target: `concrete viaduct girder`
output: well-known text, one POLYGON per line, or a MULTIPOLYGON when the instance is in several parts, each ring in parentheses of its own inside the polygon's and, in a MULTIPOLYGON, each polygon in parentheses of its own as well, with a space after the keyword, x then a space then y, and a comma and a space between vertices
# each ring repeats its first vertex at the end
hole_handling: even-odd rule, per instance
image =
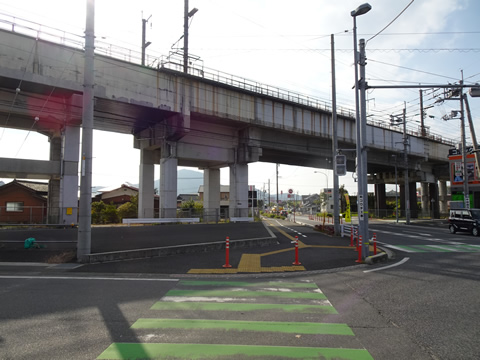
MULTIPOLYGON (((214 169, 256 161, 263 161, 330 168, 332 118, 327 109, 298 101, 295 95, 279 98, 270 92, 264 93, 262 88, 242 88, 162 68, 152 68, 104 56, 95 57, 95 96, 94 129, 134 134, 134 146, 152 154, 145 154, 146 164, 164 159, 176 159, 169 162, 170 172, 176 165, 195 166, 207 169, 214 169)), ((83 73, 83 51, 0 29, 2 39, 0 46, 3 55, 0 70, 0 110, 3 114, 0 126, 30 129, 54 136, 70 128, 78 128, 80 122, 83 73), (40 108, 40 120, 34 120, 40 108), (21 82, 20 92, 15 91, 21 82)), ((420 179, 445 178, 449 175, 446 169, 449 144, 430 139, 410 136, 409 169, 425 173, 420 179)), ((367 145, 369 149, 368 172, 373 175, 393 170, 392 154, 398 154, 397 144, 402 141, 402 134, 381 124, 368 124, 367 145)), ((339 149, 353 149, 355 145, 355 120, 346 114, 338 114, 338 130, 339 149)), ((353 152, 346 152, 349 172, 355 170, 355 156, 353 152)), ((78 141, 74 140, 66 148, 78 146, 78 141)), ((235 183, 244 184, 245 178, 238 178, 235 183)), ((238 171, 245 177, 245 170, 238 171)))

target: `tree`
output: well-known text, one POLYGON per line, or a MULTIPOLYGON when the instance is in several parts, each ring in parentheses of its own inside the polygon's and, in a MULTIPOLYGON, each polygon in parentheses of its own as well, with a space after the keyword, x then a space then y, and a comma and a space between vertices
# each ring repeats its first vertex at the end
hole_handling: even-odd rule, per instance
POLYGON ((119 222, 119 216, 118 218, 117 208, 112 204, 107 205, 102 201, 98 202, 93 202, 91 207, 92 209, 92 224, 98 224, 115 223, 119 222))
POLYGON ((117 223, 119 222, 119 218, 116 206, 113 204, 108 204, 110 205, 106 205, 106 207, 104 211, 103 212, 103 219, 104 223, 117 223))
POLYGON ((137 218, 138 216, 138 193, 137 195, 131 196, 130 202, 125 203, 119 206, 117 210, 120 220, 124 219, 125 218, 137 218))
POLYGON ((106 206, 104 202, 102 201, 98 201, 100 202, 92 202, 91 207, 91 222, 94 224, 99 224, 103 223, 103 211, 105 210, 106 206))

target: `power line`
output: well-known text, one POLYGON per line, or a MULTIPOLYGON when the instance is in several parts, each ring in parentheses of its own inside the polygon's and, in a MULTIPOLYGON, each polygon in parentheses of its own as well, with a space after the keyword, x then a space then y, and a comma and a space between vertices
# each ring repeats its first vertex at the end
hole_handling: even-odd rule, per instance
POLYGON ((408 70, 435 76, 453 80, 458 81, 458 78, 455 78, 443 75, 433 73, 421 70, 411 68, 398 65, 384 62, 377 60, 376 60, 369 58, 369 61, 372 61, 381 64, 395 67, 408 70))
POLYGON ((373 36, 366 41, 367 44, 368 42, 376 37, 392 24, 394 22, 403 14, 414 1, 415 0, 411 0, 411 1, 396 17, 381 30, 373 36))

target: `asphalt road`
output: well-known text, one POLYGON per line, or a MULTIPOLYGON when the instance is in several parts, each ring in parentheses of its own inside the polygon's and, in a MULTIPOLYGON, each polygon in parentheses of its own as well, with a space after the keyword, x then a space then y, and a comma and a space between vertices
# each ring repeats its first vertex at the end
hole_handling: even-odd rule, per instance
MULTIPOLYGON (((266 357, 248 357, 232 345, 247 345, 248 349, 269 351, 283 345, 284 355, 272 355, 271 359, 283 359, 287 349, 317 351, 318 359, 324 348, 333 349, 332 356, 359 359, 478 359, 480 354, 480 333, 478 301, 480 272, 480 251, 468 250, 460 244, 479 245, 480 240, 469 235, 449 235, 447 229, 398 225, 370 224, 383 244, 400 248, 395 250, 396 259, 388 263, 368 267, 360 266, 341 271, 325 271, 284 274, 254 274, 207 276, 144 274, 116 274, 26 271, 21 273, 0 270, 0 351, 3 359, 77 359, 124 358, 147 358, 156 351, 166 351, 165 344, 180 344, 183 350, 197 344, 196 351, 213 352, 210 358, 261 359, 266 357), (412 252, 417 246, 439 245, 438 251, 412 252), (330 333, 322 326, 326 324, 341 324, 335 333, 330 333), (328 301, 337 313, 330 312, 318 301, 328 301), (316 330, 312 335, 304 327, 311 322, 316 330), (302 309, 289 311, 287 305, 302 305, 302 309), (171 303, 191 304, 186 308, 176 308, 171 303), (235 356, 225 356, 224 351, 238 351, 235 356), (299 284, 311 284, 314 288, 298 288, 299 284), (194 328, 196 320, 201 320, 201 328, 194 328), (215 305, 209 309, 205 304, 213 300, 215 305), (218 320, 228 320, 228 325, 218 320)), ((192 359, 187 355, 178 351, 178 359, 192 359)), ((297 358, 307 358, 307 354, 299 352, 297 358)))

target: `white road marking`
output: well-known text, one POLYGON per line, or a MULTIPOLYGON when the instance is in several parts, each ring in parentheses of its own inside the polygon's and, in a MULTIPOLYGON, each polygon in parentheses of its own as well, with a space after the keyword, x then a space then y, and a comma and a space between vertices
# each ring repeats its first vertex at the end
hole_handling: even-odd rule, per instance
MULTIPOLYGON (((174 302, 178 303, 187 302, 210 302, 219 303, 240 302, 245 303, 250 302, 256 298, 254 297, 248 297, 244 298, 238 297, 239 298, 233 297, 219 297, 197 296, 164 296, 161 300, 164 302, 174 302)), ((332 306, 328 299, 323 300, 309 300, 308 303, 319 305, 332 306)))
POLYGON ((430 234, 424 233, 412 232, 408 231, 404 231, 403 233, 407 233, 412 234, 419 236, 433 236, 430 234))
POLYGON ((389 248, 405 252, 413 253, 418 251, 409 250, 404 248, 403 248, 392 245, 386 244, 383 245, 389 248))
POLYGON ((377 271, 386 269, 394 267, 401 265, 409 260, 409 258, 407 257, 398 262, 398 263, 383 267, 379 268, 371 269, 372 270, 368 270, 362 271, 365 273, 377 271))
POLYGON ((0 279, 34 279, 36 280, 40 279, 53 280, 92 280, 115 281, 143 281, 174 282, 178 282, 180 279, 167 279, 145 278, 121 278, 99 277, 78 277, 56 276, 30 276, 10 275, 12 276, 6 275, 0 275, 0 279))
POLYGON ((430 248, 445 250, 444 251, 446 250, 454 252, 462 252, 462 250, 454 247, 451 247, 443 245, 424 245, 430 248))

